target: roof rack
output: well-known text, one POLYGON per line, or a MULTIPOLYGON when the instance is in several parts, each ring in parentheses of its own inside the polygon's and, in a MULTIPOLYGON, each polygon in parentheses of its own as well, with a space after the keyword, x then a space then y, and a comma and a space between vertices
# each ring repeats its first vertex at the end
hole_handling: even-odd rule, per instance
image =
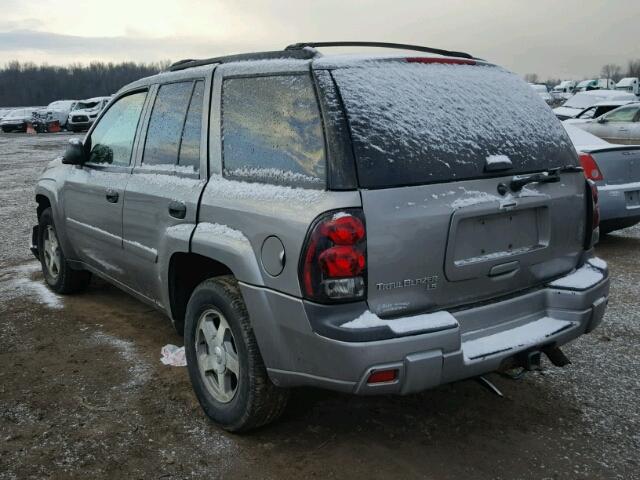
POLYGON ((314 58, 317 54, 310 49, 299 48, 301 49, 290 49, 275 51, 271 51, 239 54, 216 57, 205 59, 187 59, 178 61, 174 63, 169 67, 169 71, 177 71, 205 65, 228 63, 237 61, 250 60, 288 59, 300 59, 302 60, 314 58))
POLYGON ((476 59, 471 55, 464 52, 451 51, 428 47, 396 43, 378 42, 354 41, 338 41, 336 42, 305 42, 293 44, 286 47, 285 51, 303 51, 307 47, 374 47, 411 50, 447 56, 471 59, 476 59))

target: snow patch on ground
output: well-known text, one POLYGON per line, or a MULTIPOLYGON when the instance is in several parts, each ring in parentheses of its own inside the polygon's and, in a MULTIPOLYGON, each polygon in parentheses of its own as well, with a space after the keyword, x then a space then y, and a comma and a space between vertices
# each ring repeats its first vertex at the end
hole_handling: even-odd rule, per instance
POLYGON ((56 294, 47 287, 41 273, 38 279, 33 279, 34 274, 41 272, 41 265, 37 262, 31 262, 27 264, 8 268, 1 273, 0 278, 0 298, 5 298, 12 299, 26 296, 34 298, 37 302, 43 304, 52 309, 61 309, 64 307, 62 297, 56 294))
POLYGON ((549 284, 552 287, 565 288, 583 290, 592 286, 603 280, 604 274, 599 269, 595 268, 589 264, 586 264, 568 275, 554 281, 549 284))
POLYGON ((93 334, 92 338, 95 343, 102 345, 107 345, 115 349, 126 363, 129 365, 128 370, 130 379, 122 385, 127 389, 139 387, 145 384, 151 377, 151 367, 141 358, 136 349, 134 342, 121 339, 106 333, 98 331, 93 334))
POLYGON ((383 326, 389 327, 394 333, 401 334, 438 329, 453 328, 458 326, 458 322, 449 312, 443 311, 400 318, 387 320, 379 318, 377 315, 369 311, 365 311, 364 313, 355 319, 341 325, 341 327, 351 329, 362 329, 383 326))
POLYGON ((573 324, 573 322, 555 319, 550 317, 543 317, 537 320, 518 327, 491 335, 463 342, 463 350, 465 358, 469 360, 489 355, 495 353, 538 343, 547 337, 573 324))

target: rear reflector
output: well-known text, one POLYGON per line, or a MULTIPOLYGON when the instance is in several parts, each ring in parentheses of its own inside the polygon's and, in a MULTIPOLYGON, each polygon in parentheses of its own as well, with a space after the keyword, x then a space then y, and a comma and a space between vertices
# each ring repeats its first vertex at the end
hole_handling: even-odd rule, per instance
POLYGON ((584 170, 584 173, 587 178, 594 181, 599 181, 604 179, 604 178, 593 156, 587 153, 580 153, 579 156, 580 162, 584 170))
POLYGON ((384 383, 389 382, 395 381, 398 377, 398 369, 391 369, 389 370, 379 370, 371 373, 367 381, 368 384, 384 383))
POLYGON ((469 65, 476 65, 476 61, 468 59, 452 58, 425 57, 424 57, 407 57, 405 60, 409 63, 438 64, 446 64, 469 65))

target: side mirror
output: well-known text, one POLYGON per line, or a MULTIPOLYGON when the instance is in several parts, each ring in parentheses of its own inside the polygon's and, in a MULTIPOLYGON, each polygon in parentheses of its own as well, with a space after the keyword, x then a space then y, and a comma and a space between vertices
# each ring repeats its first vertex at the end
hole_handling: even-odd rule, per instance
POLYGON ((604 116, 599 116, 601 117, 597 118, 597 122, 601 124, 605 123, 607 122, 606 118, 602 117, 604 116))
POLYGON ((69 140, 69 144, 63 156, 62 164, 79 165, 85 163, 86 159, 86 155, 83 143, 80 139, 75 138, 69 140))

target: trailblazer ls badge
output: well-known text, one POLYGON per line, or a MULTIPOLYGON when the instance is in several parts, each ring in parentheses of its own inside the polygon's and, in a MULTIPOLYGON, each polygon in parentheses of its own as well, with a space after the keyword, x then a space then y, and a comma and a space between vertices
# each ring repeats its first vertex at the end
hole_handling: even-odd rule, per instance
POLYGON ((437 288, 438 275, 433 275, 414 279, 405 279, 405 280, 387 283, 376 283, 376 289, 382 291, 386 290, 390 290, 402 288, 419 287, 423 287, 428 290, 437 288))

